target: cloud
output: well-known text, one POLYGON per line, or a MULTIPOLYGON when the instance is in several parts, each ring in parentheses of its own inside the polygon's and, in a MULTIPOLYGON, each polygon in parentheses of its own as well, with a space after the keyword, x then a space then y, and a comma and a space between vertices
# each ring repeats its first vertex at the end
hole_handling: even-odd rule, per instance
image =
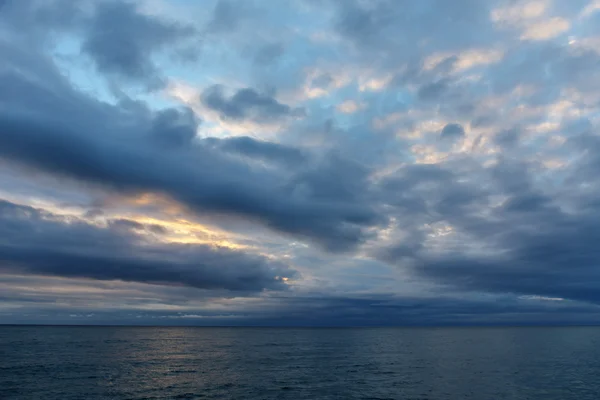
POLYGON ((339 1, 333 1, 336 12, 335 27, 341 36, 346 38, 365 52, 377 52, 383 56, 391 58, 405 57, 410 58, 419 48, 413 44, 420 42, 433 49, 443 47, 451 49, 457 45, 464 46, 473 46, 488 38, 492 32, 487 20, 492 2, 479 2, 475 0, 460 0, 449 3, 443 0, 436 0, 421 4, 406 0, 395 1, 381 0, 372 2, 350 1, 339 1), (385 53, 393 47, 397 47, 394 52, 385 53), (472 31, 478 31, 479 35, 471 35, 472 31), (426 25, 429 29, 423 29, 426 25))
POLYGON ((455 140, 464 137, 465 133, 464 129, 461 124, 454 123, 450 123, 445 125, 440 134, 441 139, 446 139, 455 140))
POLYGON ((340 112, 346 114, 352 114, 358 111, 365 106, 363 104, 359 104, 356 102, 352 100, 346 100, 337 106, 336 109, 340 112))
MULTIPOLYGON (((112 219, 107 222, 109 227, 119 230, 130 231, 137 232, 135 231, 147 232, 159 235, 163 235, 167 233, 167 230, 163 226, 155 224, 144 224, 131 220, 119 218, 120 219, 112 219)), ((90 213, 86 213, 86 216, 93 218, 102 215, 97 213, 92 212, 90 213)))
MULTIPOLYGON (((381 216, 367 203, 357 204, 343 197, 320 199, 313 196, 297 196, 288 183, 290 178, 260 167, 248 169, 246 164, 227 157, 202 144, 182 148, 179 152, 166 152, 163 147, 152 143, 151 137, 191 137, 194 125, 189 112, 164 111, 157 114, 140 107, 120 108, 99 102, 69 87, 60 76, 52 76, 57 82, 47 82, 60 86, 60 96, 15 72, 0 77, 7 87, 28 88, 17 92, 5 91, 0 101, 4 108, 0 109, 0 157, 52 173, 126 193, 149 192, 163 193, 199 212, 207 211, 235 215, 259 222, 275 230, 315 241, 328 248, 349 249, 362 242, 365 236, 365 228, 382 222, 381 216), (184 124, 172 122, 183 118, 184 124)), ((234 107, 253 106, 256 99, 260 113, 291 111, 286 107, 267 98, 252 94, 235 97, 234 107)))
MULTIPOLYGON (((408 217, 398 216, 414 242, 403 241, 388 250, 386 257, 392 261, 409 261, 415 273, 435 282, 451 285, 461 290, 549 297, 596 303, 600 302, 600 293, 597 288, 600 278, 595 267, 599 254, 595 243, 600 233, 596 227, 596 221, 600 218, 597 207, 589 205, 591 198, 581 193, 570 201, 575 202, 567 207, 564 198, 569 189, 552 195, 542 190, 532 181, 533 165, 506 160, 491 167, 461 175, 462 179, 475 173, 482 174, 479 179, 490 183, 479 191, 468 185, 461 189, 457 180, 448 178, 454 174, 439 167, 428 167, 440 186, 424 186, 425 192, 413 189, 414 193, 427 200, 427 212, 434 218, 430 220, 422 213, 412 225, 408 217), (437 220, 447 222, 451 228, 447 243, 438 248, 435 244, 447 239, 426 240, 426 236, 417 234, 416 226, 437 220), (489 204, 493 197, 503 199, 497 204, 489 204)), ((573 179, 595 185, 599 183, 585 167, 597 161, 595 156, 581 162, 573 179)))
POLYGON ((519 138, 519 133, 520 133, 517 129, 513 128, 513 129, 504 130, 496 134, 494 138, 495 142, 500 145, 504 147, 511 147, 515 146, 518 142, 519 138))
POLYGON ((24 41, 29 46, 37 50, 46 49, 64 55, 69 54, 72 63, 87 59, 91 60, 100 74, 112 80, 117 79, 118 85, 138 83, 153 89, 166 85, 166 79, 157 64, 161 57, 193 55, 198 43, 196 29, 190 25, 143 13, 136 2, 127 0, 109 0, 97 2, 82 0, 75 1, 63 0, 42 1, 34 0, 26 2, 10 1, 6 3, 3 21, 5 25, 4 35, 8 35, 14 43, 24 41), (15 34, 24 25, 29 26, 24 34, 15 34))
POLYGON ((555 17, 545 21, 538 22, 527 27, 527 28, 521 37, 524 40, 546 40, 555 37, 568 31, 570 27, 570 22, 560 17, 555 17))
POLYGON ((228 0, 219 0, 216 4, 213 10, 213 15, 211 20, 208 25, 208 31, 216 33, 224 33, 234 31, 243 20, 244 20, 245 14, 248 10, 244 3, 228 0))
POLYGON ((306 111, 300 108, 293 108, 285 104, 278 102, 275 98, 268 94, 264 93, 260 93, 251 88, 245 88, 237 90, 231 97, 227 97, 223 86, 219 85, 213 85, 205 90, 201 96, 201 101, 206 107, 219 113, 220 117, 224 120, 230 120, 241 121, 248 120, 256 122, 269 122, 278 120, 289 117, 302 117, 306 111))
POLYGON ((198 120, 193 111, 189 108, 185 108, 180 110, 174 109, 169 109, 158 112, 153 121, 150 133, 161 145, 172 146, 178 146, 189 145, 196 135, 198 126, 198 120))
POLYGON ((127 2, 107 1, 98 4, 92 17, 87 23, 86 35, 82 45, 82 51, 93 59, 99 71, 106 74, 112 74, 136 81, 146 82, 152 85, 162 85, 162 78, 153 58, 157 52, 175 45, 183 39, 189 38, 195 33, 193 28, 175 23, 163 21, 156 17, 142 14, 138 11, 133 3, 127 2))
POLYGON ((56 1, 7 2, 0 14, 0 183, 1 195, 19 210, 5 216, 0 238, 6 260, 0 290, 14 305, 41 310, 34 298, 45 298, 60 317, 88 315, 81 291, 107 311, 103 318, 126 319, 125 312, 147 321, 189 321, 274 324, 444 324, 596 321, 598 275, 595 270, 598 212, 598 113, 600 81, 597 17, 592 2, 441 0, 344 0, 249 3, 216 0, 207 7, 182 1, 161 9, 130 1, 56 1), (184 237, 199 244, 226 237, 244 252, 173 242, 184 237), (184 46, 202 50, 202 57, 179 63, 174 59, 184 46), (20 228, 34 239, 17 243, 7 231, 20 228), (289 285, 274 278, 298 271, 289 294, 282 293, 289 285), (57 282, 68 287, 69 295, 48 293, 57 282), (237 279, 245 268, 254 274, 245 287, 237 279), (198 260, 210 260, 222 272, 217 274, 198 260), (218 233, 204 232, 197 224, 212 226, 218 233), (244 299, 237 300, 226 293, 237 290, 244 299), (166 91, 144 90, 168 83, 166 91))
POLYGON ((260 140, 245 136, 220 139, 214 138, 209 138, 203 139, 207 144, 227 153, 239 155, 252 160, 259 160, 263 162, 268 162, 286 165, 289 167, 298 167, 309 159, 306 154, 298 148, 286 146, 281 144, 260 140))
MULTIPOLYGON (((352 296, 280 296, 260 299, 242 310, 225 306, 216 299, 210 299, 201 306, 180 301, 175 297, 169 298, 173 307, 164 309, 138 308, 143 304, 151 304, 145 293, 135 292, 135 296, 143 298, 136 304, 133 298, 123 307, 113 309, 109 308, 100 310, 75 304, 59 308, 45 306, 56 296, 51 294, 36 298, 19 296, 11 291, 6 298, 7 302, 19 301, 23 311, 29 314, 29 318, 24 318, 21 313, 0 312, 4 320, 14 323, 33 321, 37 323, 98 324, 102 323, 147 325, 236 326, 401 326, 511 325, 518 324, 538 325, 562 323, 579 324, 597 320, 597 307, 584 304, 534 296, 515 298, 499 296, 440 297, 436 298, 422 297, 393 297, 388 295, 352 296), (217 303, 219 307, 209 307, 211 303, 217 303)), ((22 288, 27 285, 22 278, 14 278, 22 288)))
POLYGON ((257 52, 255 56, 255 62, 260 65, 266 65, 270 64, 274 62, 278 59, 284 54, 285 50, 284 46, 280 43, 274 43, 265 45, 261 48, 257 52))
POLYGON ((418 91, 418 97, 423 100, 431 100, 436 99, 446 91, 449 83, 448 80, 444 79, 436 82, 425 84, 420 87, 418 91))
POLYGON ((134 232, 146 230, 155 233, 156 228, 127 220, 111 220, 105 229, 74 218, 62 218, 35 208, 18 205, 0 200, 0 237, 4 238, 0 246, 1 272, 22 273, 102 280, 117 280, 164 285, 186 286, 203 289, 223 289, 237 291, 259 291, 265 289, 282 290, 286 288, 282 277, 294 277, 294 271, 281 264, 270 261, 260 256, 204 245, 187 245, 164 244, 147 239, 134 232))

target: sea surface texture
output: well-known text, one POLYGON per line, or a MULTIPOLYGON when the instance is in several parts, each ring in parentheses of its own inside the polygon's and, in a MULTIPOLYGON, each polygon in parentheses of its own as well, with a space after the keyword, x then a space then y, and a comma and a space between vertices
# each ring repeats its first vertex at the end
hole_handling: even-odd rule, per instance
POLYGON ((55 327, 0 327, 0 400, 23 399, 65 400, 72 399, 434 399, 475 399, 479 400, 512 399, 569 400, 600 399, 600 328, 428 328, 400 329, 374 328, 338 329, 203 328, 55 327))

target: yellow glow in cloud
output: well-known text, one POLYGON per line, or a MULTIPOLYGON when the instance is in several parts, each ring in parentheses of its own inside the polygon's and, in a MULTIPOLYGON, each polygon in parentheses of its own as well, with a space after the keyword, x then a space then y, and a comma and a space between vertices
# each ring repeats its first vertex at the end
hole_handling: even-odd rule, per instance
POLYGON ((160 213, 172 216, 177 216, 185 213, 185 208, 178 203, 166 196, 154 193, 140 193, 142 194, 130 195, 131 196, 114 195, 106 196, 103 200, 103 206, 113 209, 130 208, 139 208, 150 207, 160 211, 160 213))
POLYGON ((172 220, 166 220, 145 216, 135 216, 125 215, 121 218, 126 218, 142 224, 157 225, 162 227, 167 230, 167 234, 161 236, 160 240, 170 243, 193 244, 202 244, 235 249, 240 249, 249 248, 250 246, 243 245, 233 242, 227 233, 216 228, 181 218, 172 220))
POLYGON ((160 240, 171 243, 194 244, 205 244, 234 249, 251 248, 249 246, 236 243, 231 234, 216 227, 199 223, 190 219, 186 218, 186 209, 174 201, 166 197, 152 193, 146 193, 135 196, 117 198, 112 200, 117 208, 119 203, 134 207, 132 211, 128 212, 119 212, 109 215, 110 218, 125 218, 143 224, 162 226, 168 233, 161 236, 160 240), (135 207, 144 207, 149 205, 157 206, 159 216, 149 216, 140 214, 136 212, 135 207))
POLYGON ((184 209, 176 203, 160 195, 149 193, 145 193, 137 196, 121 197, 112 197, 108 199, 109 208, 105 209, 105 214, 100 218, 87 218, 82 209, 67 209, 50 201, 28 199, 26 204, 48 212, 57 217, 73 217, 84 220, 91 224, 105 228, 107 219, 127 219, 142 224, 162 226, 168 233, 157 236, 145 231, 138 231, 136 234, 147 235, 153 239, 171 243, 200 244, 211 245, 235 249, 250 248, 250 246, 242 245, 235 242, 230 234, 217 228, 189 220, 182 217, 185 213, 184 209), (165 214, 163 218, 143 215, 135 213, 135 208, 149 205, 156 206, 160 214, 165 214), (122 207, 128 208, 133 206, 134 210, 129 212, 124 212, 122 207), (112 213, 110 208, 117 208, 112 213))

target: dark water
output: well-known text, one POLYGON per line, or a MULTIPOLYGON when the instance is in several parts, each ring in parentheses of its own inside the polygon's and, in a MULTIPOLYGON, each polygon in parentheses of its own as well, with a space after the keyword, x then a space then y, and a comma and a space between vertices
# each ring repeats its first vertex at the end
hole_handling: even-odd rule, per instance
POLYGON ((567 400, 600 399, 600 328, 530 328, 332 329, 207 328, 0 327, 0 399, 42 399, 46 400, 91 399, 430 399, 520 399, 567 400))

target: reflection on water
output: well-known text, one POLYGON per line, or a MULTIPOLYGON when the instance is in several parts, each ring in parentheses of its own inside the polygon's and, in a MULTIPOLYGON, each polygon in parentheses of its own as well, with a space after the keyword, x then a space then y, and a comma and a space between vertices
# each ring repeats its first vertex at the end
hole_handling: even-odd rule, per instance
POLYGON ((0 327, 0 399, 194 399, 508 399, 579 400, 600 398, 600 328, 545 328, 315 329, 225 328, 19 327, 0 327))

